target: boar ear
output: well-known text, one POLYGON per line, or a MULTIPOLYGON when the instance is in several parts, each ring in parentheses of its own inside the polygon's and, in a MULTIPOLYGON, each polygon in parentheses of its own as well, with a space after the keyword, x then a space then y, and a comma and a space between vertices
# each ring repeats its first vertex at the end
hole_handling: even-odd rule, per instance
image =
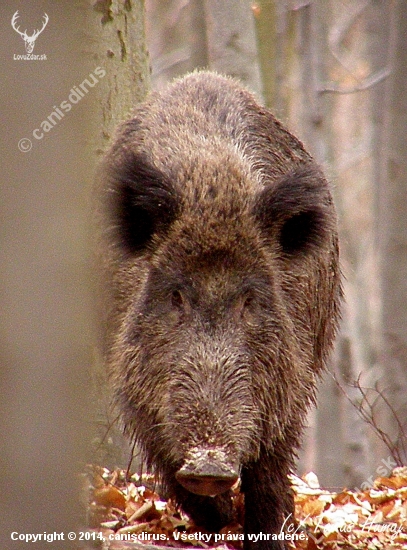
POLYGON ((151 165, 143 155, 128 152, 125 156, 111 173, 110 197, 109 201, 113 222, 113 226, 117 234, 117 245, 129 254, 136 254, 142 252, 150 246, 154 235, 158 233, 164 233, 176 217, 179 205, 179 200, 173 186, 164 175, 151 165))
POLYGON ((272 239, 284 255, 292 256, 307 252, 324 245, 329 237, 335 229, 336 220, 328 185, 322 173, 316 166, 307 165, 296 169, 287 174, 278 181, 264 188, 256 199, 255 214, 263 229, 268 240, 272 239))

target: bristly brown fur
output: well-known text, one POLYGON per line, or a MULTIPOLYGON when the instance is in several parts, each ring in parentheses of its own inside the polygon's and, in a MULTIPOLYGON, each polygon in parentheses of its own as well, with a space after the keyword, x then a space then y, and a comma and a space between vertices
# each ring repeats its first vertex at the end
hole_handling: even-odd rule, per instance
MULTIPOLYGON (((309 405, 314 402, 316 383, 331 349, 338 322, 341 293, 336 217, 328 184, 321 171, 299 141, 234 80, 207 72, 197 72, 176 81, 161 93, 152 94, 122 126, 99 172, 101 261, 104 283, 103 291, 104 341, 106 360, 125 429, 140 445, 149 466, 162 476, 168 492, 201 526, 216 530, 229 521, 232 511, 228 492, 214 498, 190 494, 174 477, 193 449, 217 448, 240 468, 246 508, 245 533, 278 533, 286 517, 293 512, 293 501, 287 477, 294 462, 309 405)), ((258 541, 256 549, 283 549, 282 542, 258 541)), ((246 537, 245 549, 254 546, 246 537)))

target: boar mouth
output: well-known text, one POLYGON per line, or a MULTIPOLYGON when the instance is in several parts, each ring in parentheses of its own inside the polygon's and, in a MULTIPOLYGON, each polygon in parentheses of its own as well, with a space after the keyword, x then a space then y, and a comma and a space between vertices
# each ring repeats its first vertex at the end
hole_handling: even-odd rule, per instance
POLYGON ((235 484, 239 477, 239 467, 238 463, 232 464, 228 456, 223 449, 217 448, 204 449, 202 448, 196 448, 189 452, 187 458, 182 466, 175 475, 178 482, 186 489, 192 493, 205 496, 215 496, 229 490, 235 484))

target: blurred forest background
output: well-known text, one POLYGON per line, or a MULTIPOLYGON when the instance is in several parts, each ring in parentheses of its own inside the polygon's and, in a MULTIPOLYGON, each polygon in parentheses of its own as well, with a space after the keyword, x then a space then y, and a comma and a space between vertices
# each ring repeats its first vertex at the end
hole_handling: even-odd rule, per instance
POLYGON ((204 66, 236 77, 252 90, 306 145, 326 171, 332 183, 339 214, 346 303, 335 353, 320 389, 318 408, 311 413, 297 471, 315 471, 324 487, 365 487, 377 475, 387 475, 396 464, 407 463, 407 2, 403 0, 82 0, 73 2, 37 1, 28 3, 17 0, 0 6, 2 71, 2 125, 1 156, 4 168, 0 204, 1 226, 0 264, 1 268, 1 365, 0 378, 3 451, 0 456, 3 488, 0 493, 4 533, 25 525, 26 532, 53 531, 77 520, 73 511, 76 491, 71 477, 86 454, 83 443, 93 438, 93 458, 106 466, 127 465, 127 450, 106 404, 107 392, 100 358, 93 385, 99 402, 95 419, 98 435, 86 426, 91 414, 85 406, 92 362, 92 286, 89 282, 89 199, 95 165, 108 145, 118 123, 129 117, 134 106, 152 89, 160 89, 173 78, 204 66), (81 101, 26 153, 18 150, 19 139, 28 136, 98 66, 107 72, 81 101), (38 39, 34 53, 47 53, 47 62, 15 62, 13 53, 24 54, 24 43, 9 22, 17 9, 25 27, 39 28, 45 11, 49 16, 49 24, 38 39))

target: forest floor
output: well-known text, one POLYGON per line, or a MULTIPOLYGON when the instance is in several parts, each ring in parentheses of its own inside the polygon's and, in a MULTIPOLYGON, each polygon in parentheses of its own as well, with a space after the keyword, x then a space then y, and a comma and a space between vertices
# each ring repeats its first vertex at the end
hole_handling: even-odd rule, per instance
MULTIPOLYGON (((217 533, 210 533, 197 526, 170 501, 164 501, 158 494, 153 475, 129 476, 125 470, 110 470, 93 465, 88 467, 86 475, 87 514, 90 537, 94 537, 94 546, 106 550, 176 548, 234 550, 242 550, 245 535, 242 526, 244 514, 244 496, 237 485, 234 489, 234 499, 235 520, 217 533)), ((368 490, 360 491, 343 490, 335 493, 322 489, 315 474, 310 473, 302 477, 290 476, 295 498, 296 528, 286 529, 287 534, 296 535, 293 542, 285 542, 290 548, 305 550, 335 550, 339 549, 372 550, 407 550, 407 467, 394 469, 391 476, 377 478, 368 490)), ((254 541, 264 538, 268 534, 254 534, 254 541)))

